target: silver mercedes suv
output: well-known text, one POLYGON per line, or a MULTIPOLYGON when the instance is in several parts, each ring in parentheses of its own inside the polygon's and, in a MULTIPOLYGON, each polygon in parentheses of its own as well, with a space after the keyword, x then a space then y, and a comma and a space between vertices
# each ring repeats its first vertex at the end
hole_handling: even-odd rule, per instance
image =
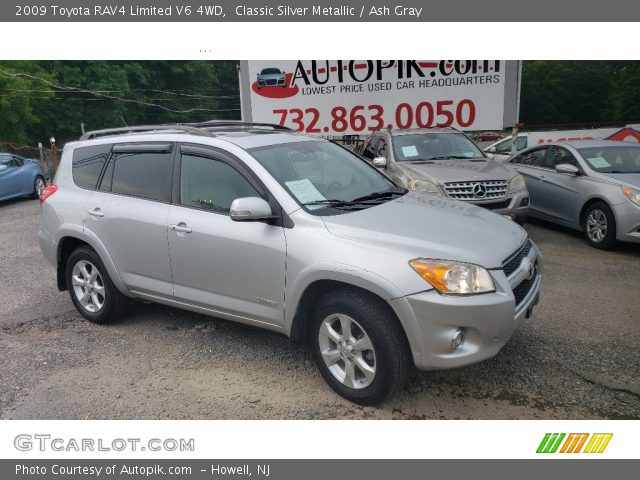
POLYGON ((130 299, 143 299, 268 329, 308 342, 321 374, 337 393, 360 405, 380 403, 402 385, 414 366, 421 370, 454 368, 496 356, 538 301, 543 264, 538 250, 519 225, 480 207, 402 188, 365 161, 338 144, 271 125, 230 122, 209 122, 200 124, 135 127, 86 133, 80 140, 66 145, 54 182, 41 193, 42 227, 37 236, 43 253, 57 271, 58 289, 68 290, 75 307, 87 320, 104 325, 124 315, 130 299))
POLYGON ((397 183, 413 190, 424 191, 436 195, 471 203, 494 211, 510 218, 521 224, 525 221, 529 211, 529 195, 523 177, 509 166, 505 166, 489 157, 468 137, 463 132, 451 127, 437 127, 396 130, 381 130, 368 136, 359 152, 364 157, 381 169, 397 183))

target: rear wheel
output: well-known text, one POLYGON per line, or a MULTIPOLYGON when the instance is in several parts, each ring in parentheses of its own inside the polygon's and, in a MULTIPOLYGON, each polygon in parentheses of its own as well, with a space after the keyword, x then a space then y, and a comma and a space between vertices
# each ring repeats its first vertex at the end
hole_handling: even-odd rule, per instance
POLYGON ((46 187, 46 183, 43 177, 39 175, 35 178, 34 183, 33 190, 31 196, 31 198, 37 199, 42 191, 46 187))
POLYGON ((616 227, 615 218, 610 208, 603 202, 595 202, 589 206, 584 215, 583 223, 583 227, 586 239, 589 244, 595 248, 607 250, 615 247, 617 243, 616 238, 616 227))
POLYGON ((379 404, 404 385, 411 371, 411 358, 406 339, 396 319, 382 300, 370 294, 350 289, 331 292, 321 299, 316 309, 309 336, 315 360, 320 372, 332 389, 345 398, 355 403, 366 405, 379 404))
POLYGON ((76 308, 86 319, 93 323, 102 324, 110 323, 122 317, 126 312, 128 304, 128 298, 118 291, 112 282, 99 256, 90 247, 79 247, 70 255, 66 267, 66 279, 70 297, 76 308))

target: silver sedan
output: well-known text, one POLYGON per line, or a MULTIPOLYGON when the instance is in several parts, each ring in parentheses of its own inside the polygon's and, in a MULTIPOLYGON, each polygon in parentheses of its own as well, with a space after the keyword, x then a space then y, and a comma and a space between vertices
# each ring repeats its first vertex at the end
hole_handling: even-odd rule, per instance
POLYGON ((618 241, 640 243, 640 144, 613 141, 589 140, 591 141, 558 142, 536 146, 520 152, 506 162, 524 177, 530 196, 530 215, 583 231, 589 244, 599 249, 609 249, 614 247, 618 241))

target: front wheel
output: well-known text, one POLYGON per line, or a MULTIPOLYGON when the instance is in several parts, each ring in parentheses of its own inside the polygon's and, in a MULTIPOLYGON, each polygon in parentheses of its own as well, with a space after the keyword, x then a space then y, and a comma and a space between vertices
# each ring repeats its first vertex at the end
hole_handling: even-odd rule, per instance
POLYGON ((614 248, 617 244, 616 237, 616 227, 615 218, 610 208, 603 202, 596 202, 589 206, 584 215, 583 223, 583 227, 586 239, 589 244, 596 248, 606 250, 614 248))
POLYGON ((310 338, 315 361, 322 375, 334 391, 350 401, 363 405, 374 405, 382 402, 403 386, 411 371, 411 362, 408 344, 399 324, 386 304, 381 300, 373 295, 355 290, 347 289, 330 293, 321 299, 312 320, 310 338))

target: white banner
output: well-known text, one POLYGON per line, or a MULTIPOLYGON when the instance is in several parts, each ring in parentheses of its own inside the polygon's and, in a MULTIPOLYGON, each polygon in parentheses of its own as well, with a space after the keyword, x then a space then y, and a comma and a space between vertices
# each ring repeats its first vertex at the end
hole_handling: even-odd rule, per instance
POLYGON ((422 459, 445 458, 494 459, 547 458, 640 459, 640 433, 637 420, 598 421, 536 420, 446 421, 440 420, 396 421, 173 421, 3 421, 0 430, 0 459, 62 459, 149 458, 300 459, 324 458, 385 459, 422 459), (336 439, 350 439, 349 448, 327 449, 336 439))
POLYGON ((440 126, 451 126, 464 130, 497 130, 514 125, 517 116, 518 78, 518 63, 493 60, 368 60, 299 61, 274 60, 241 62, 247 72, 242 83, 243 112, 247 121, 274 123, 307 133, 330 136, 353 134, 363 135, 381 129, 426 128, 440 126))

